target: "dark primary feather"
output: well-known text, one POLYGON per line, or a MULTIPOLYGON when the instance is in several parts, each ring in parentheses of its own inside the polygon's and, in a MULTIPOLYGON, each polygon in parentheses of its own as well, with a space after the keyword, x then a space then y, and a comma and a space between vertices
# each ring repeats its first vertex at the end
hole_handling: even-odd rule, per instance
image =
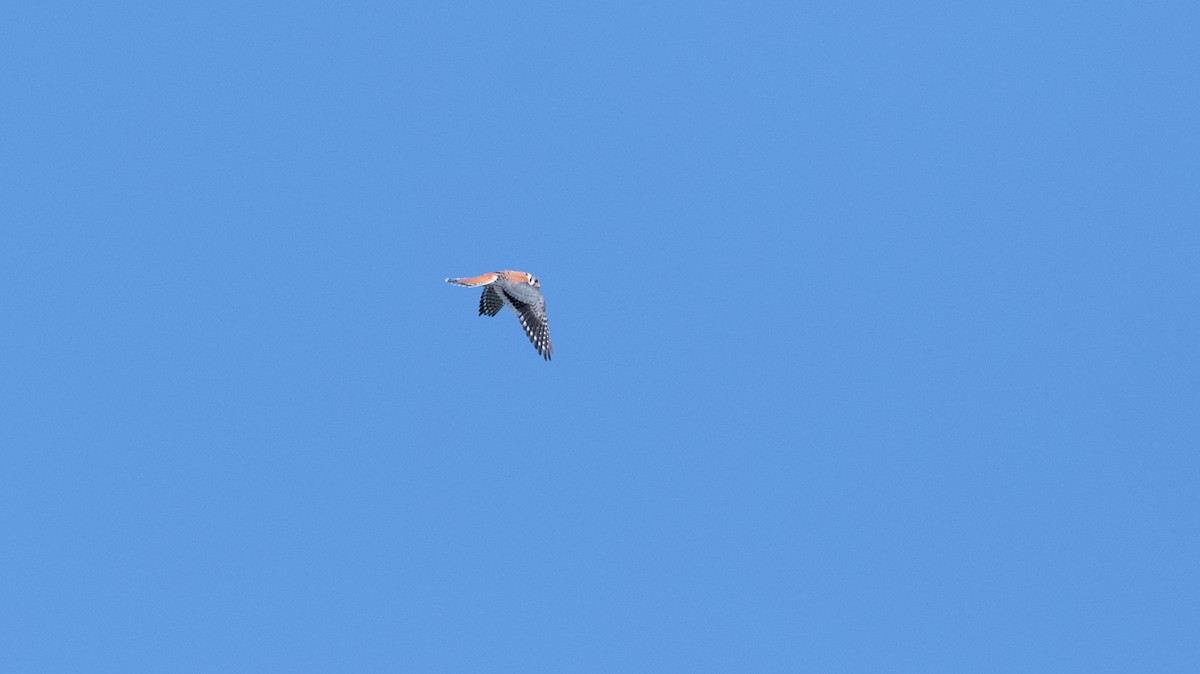
POLYGON ((479 310, 479 315, 494 316, 504 307, 504 302, 493 285, 485 286, 480 299, 479 310))

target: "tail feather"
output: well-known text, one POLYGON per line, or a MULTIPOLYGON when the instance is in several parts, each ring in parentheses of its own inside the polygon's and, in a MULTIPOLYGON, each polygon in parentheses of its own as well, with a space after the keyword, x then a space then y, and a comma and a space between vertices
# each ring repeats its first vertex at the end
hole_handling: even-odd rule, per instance
POLYGON ((496 273, 493 272, 474 277, 464 278, 446 278, 445 282, 466 287, 475 287, 483 285, 487 285, 496 281, 498 277, 496 273))

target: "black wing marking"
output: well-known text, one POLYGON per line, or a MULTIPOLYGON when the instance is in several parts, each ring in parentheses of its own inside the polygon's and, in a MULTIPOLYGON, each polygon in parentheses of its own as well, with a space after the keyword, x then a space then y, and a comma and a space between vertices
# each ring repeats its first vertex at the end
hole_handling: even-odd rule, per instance
POLYGON ((479 315, 494 316, 504 307, 504 301, 494 286, 488 284, 483 291, 480 299, 479 310, 479 315))
POLYGON ((503 290, 505 296, 512 305, 525 332, 539 353, 547 360, 551 360, 552 350, 544 301, 540 296, 535 303, 528 303, 514 297, 512 293, 503 290))

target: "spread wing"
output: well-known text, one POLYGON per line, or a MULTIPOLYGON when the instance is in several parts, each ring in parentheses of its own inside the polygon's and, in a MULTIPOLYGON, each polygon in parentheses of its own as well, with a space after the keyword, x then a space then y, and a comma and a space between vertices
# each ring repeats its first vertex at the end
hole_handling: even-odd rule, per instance
POLYGON ((552 350, 544 299, 541 294, 535 290, 522 288, 518 291, 507 289, 501 290, 512 305, 525 332, 539 353, 547 360, 551 360, 552 350))
POLYGON ((494 285, 489 285, 484 288, 480 299, 479 310, 479 315, 494 316, 504 307, 504 301, 494 285))

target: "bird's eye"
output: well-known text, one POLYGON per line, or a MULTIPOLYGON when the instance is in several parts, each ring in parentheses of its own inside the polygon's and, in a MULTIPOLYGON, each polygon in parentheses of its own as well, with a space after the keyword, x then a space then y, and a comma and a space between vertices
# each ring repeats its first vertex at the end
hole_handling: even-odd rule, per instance
POLYGON ((538 280, 534 277, 531 275, 529 275, 528 282, 531 286, 535 286, 538 284, 538 280))

